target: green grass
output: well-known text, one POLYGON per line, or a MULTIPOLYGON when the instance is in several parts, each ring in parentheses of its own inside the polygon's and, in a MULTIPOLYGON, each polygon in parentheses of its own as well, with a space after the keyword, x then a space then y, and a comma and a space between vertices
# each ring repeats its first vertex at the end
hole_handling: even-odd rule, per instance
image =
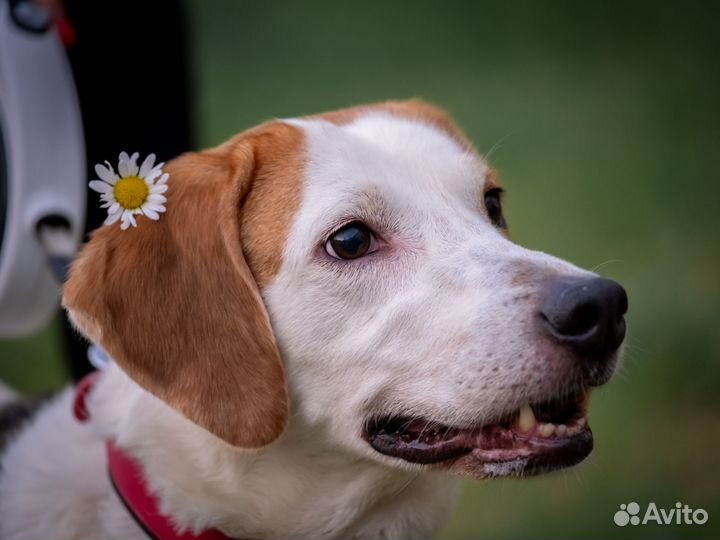
MULTIPOLYGON (((197 0, 191 4, 199 136, 202 146, 212 145, 260 121, 383 99, 422 96, 449 109, 498 170, 508 191, 508 215, 514 239, 523 245, 552 253, 621 281, 630 293, 629 333, 626 362, 618 378, 595 395, 591 413, 597 448, 589 460, 571 471, 532 480, 467 483, 463 498, 442 538, 711 538, 719 536, 720 482, 717 467, 720 366, 720 98, 720 55, 716 41, 718 10, 713 3, 629 2, 622 3, 536 2, 363 2, 242 2, 197 0), (670 506, 678 501, 708 510, 711 520, 703 527, 615 527, 610 520, 620 503, 632 501, 670 506)), ((31 392, 62 380, 56 349, 57 330, 52 326, 35 338, 0 345, 0 376, 31 392)))

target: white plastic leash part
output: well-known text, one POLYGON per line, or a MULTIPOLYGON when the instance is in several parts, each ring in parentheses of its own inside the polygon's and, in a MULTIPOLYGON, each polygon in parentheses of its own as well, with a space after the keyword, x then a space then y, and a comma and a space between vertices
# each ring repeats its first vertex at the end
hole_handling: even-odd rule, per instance
POLYGON ((89 361, 94 368, 101 371, 107 368, 110 364, 114 363, 112 359, 102 348, 95 344, 91 344, 88 348, 87 355, 89 361))

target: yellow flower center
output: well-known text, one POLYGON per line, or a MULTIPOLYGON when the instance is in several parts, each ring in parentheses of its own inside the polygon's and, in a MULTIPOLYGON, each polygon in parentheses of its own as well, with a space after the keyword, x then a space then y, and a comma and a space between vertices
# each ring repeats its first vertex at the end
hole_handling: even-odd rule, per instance
POLYGON ((119 179, 114 186, 113 192, 116 201, 125 209, 133 210, 142 206, 145 202, 149 194, 149 189, 144 180, 136 176, 130 176, 119 179))

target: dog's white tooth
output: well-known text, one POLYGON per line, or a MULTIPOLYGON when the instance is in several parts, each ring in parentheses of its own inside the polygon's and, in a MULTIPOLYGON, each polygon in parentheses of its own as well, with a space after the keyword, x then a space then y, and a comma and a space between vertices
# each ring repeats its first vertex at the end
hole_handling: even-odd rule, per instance
POLYGON ((565 424, 561 424, 557 426, 556 427, 556 433, 559 435, 564 435, 566 432, 568 428, 567 427, 565 424))
POLYGON ((517 425, 521 432, 527 432, 531 430, 536 424, 536 420, 532 408, 528 405, 524 405, 520 410, 517 425))
POLYGON ((539 429, 540 434, 544 437, 550 437, 555 431, 555 425, 553 424, 542 424, 539 429))

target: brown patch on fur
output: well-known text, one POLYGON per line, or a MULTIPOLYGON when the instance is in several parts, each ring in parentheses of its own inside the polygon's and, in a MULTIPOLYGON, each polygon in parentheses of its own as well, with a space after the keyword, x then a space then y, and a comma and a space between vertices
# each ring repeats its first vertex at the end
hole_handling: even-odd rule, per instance
POLYGON ((252 188, 245 199, 241 213, 242 225, 240 229, 241 243, 249 266, 260 288, 266 286, 278 273, 282 263, 282 253, 289 235, 292 221, 300 205, 303 173, 306 165, 303 135, 297 128, 284 124, 270 124, 253 129, 256 169, 252 188))
POLYGON ((201 426, 236 447, 261 447, 279 437, 287 422, 289 404, 283 368, 255 278, 265 284, 278 270, 287 230, 297 205, 301 170, 300 135, 293 127, 270 123, 240 135, 216 149, 180 156, 165 167, 170 174, 167 211, 157 223, 141 217, 137 227, 122 232, 117 224, 98 229, 75 262, 65 287, 63 302, 80 329, 91 339, 100 344, 137 383, 201 426))
POLYGON ((384 112, 397 117, 419 121, 441 130, 449 135, 464 148, 469 151, 475 152, 473 145, 464 133, 451 118, 449 114, 440 108, 420 99, 411 99, 406 101, 391 101, 348 108, 307 117, 311 119, 322 119, 337 125, 342 125, 350 123, 362 115, 374 112, 384 112))

